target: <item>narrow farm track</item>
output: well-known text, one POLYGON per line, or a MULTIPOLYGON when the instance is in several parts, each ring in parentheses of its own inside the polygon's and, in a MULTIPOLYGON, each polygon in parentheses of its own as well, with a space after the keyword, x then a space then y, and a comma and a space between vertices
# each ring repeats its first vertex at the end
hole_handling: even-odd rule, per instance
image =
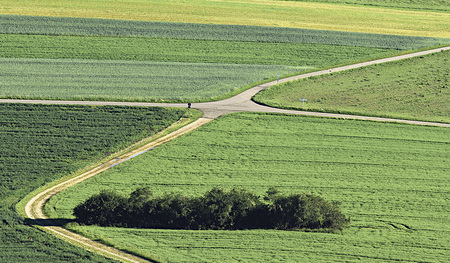
MULTIPOLYGON (((112 258, 127 262, 148 262, 147 260, 104 245, 72 232, 58 226, 49 225, 43 210, 44 205, 52 196, 61 191, 96 175, 112 167, 147 151, 152 148, 162 144, 195 129, 224 114, 235 112, 267 112, 338 118, 368 120, 374 121, 406 123, 418 125, 425 125, 446 127, 450 127, 450 124, 395 119, 348 115, 286 110, 268 107, 254 103, 251 99, 255 94, 278 83, 274 81, 257 86, 231 98, 220 101, 193 104, 192 107, 196 109, 201 110, 204 114, 202 118, 174 132, 108 162, 102 164, 87 172, 58 184, 47 189, 33 197, 26 205, 25 210, 27 216, 56 236, 65 240, 79 245, 87 249, 112 258)), ((316 76, 377 64, 425 55, 450 49, 450 46, 441 48, 394 57, 366 62, 309 73, 283 79, 277 82, 279 83, 316 76)), ((66 104, 89 105, 116 105, 137 106, 186 107, 186 104, 172 103, 154 103, 120 102, 82 101, 27 100, 18 100, 0 99, 0 103, 23 103, 46 104, 66 104)))
POLYGON ((150 262, 142 258, 132 255, 111 247, 104 245, 72 232, 62 227, 49 225, 46 219, 48 219, 43 212, 43 208, 46 202, 53 196, 59 192, 98 174, 110 168, 145 152, 151 149, 191 131, 212 120, 210 119, 201 118, 196 121, 160 138, 110 161, 102 164, 76 177, 70 179, 51 187, 36 195, 26 204, 25 209, 26 214, 29 218, 34 220, 36 224, 44 227, 56 236, 64 240, 80 245, 85 248, 94 252, 116 259, 127 262, 150 262))

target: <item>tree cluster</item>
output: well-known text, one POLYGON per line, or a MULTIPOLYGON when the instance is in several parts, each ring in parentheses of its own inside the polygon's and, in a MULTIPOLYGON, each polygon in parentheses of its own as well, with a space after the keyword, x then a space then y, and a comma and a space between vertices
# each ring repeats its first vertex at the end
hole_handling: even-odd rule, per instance
POLYGON ((79 223, 90 225, 147 228, 182 229, 269 229, 343 229, 351 221, 340 212, 338 202, 329 202, 320 197, 309 194, 297 194, 286 196, 279 195, 277 189, 271 188, 263 199, 256 195, 243 189, 233 189, 228 191, 221 188, 214 188, 201 197, 188 197, 177 194, 168 194, 154 198, 148 188, 140 188, 130 194, 129 198, 124 197, 112 191, 105 190, 91 197, 74 208, 74 215, 79 223))

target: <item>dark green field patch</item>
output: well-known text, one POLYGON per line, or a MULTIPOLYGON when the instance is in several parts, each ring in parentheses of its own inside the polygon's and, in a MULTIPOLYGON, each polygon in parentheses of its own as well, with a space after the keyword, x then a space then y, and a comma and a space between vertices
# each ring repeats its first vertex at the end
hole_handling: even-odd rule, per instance
POLYGON ((161 108, 103 107, 77 106, 54 106, 15 104, 0 104, 0 179, 0 251, 0 262, 109 262, 104 258, 73 246, 39 230, 25 225, 23 220, 13 210, 15 204, 28 193, 45 184, 84 167, 94 161, 104 157, 108 154, 117 151, 142 138, 153 134, 175 122, 184 114, 184 110, 169 110, 161 108))
POLYGON ((426 37, 418 37, 378 34, 360 33, 337 31, 290 28, 268 27, 237 25, 225 25, 159 22, 82 18, 68 18, 24 16, 0 15, 0 33, 5 34, 57 35, 88 36, 135 37, 144 37, 166 39, 202 40, 223 41, 253 42, 276 43, 294 43, 351 46, 381 48, 405 50, 423 48, 448 43, 450 39, 426 37))

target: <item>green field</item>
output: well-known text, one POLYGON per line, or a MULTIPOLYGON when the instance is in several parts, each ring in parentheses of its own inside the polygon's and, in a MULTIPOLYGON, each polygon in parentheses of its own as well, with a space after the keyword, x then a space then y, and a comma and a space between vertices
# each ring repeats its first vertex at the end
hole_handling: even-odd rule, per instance
POLYGON ((450 122, 450 106, 448 102, 450 95, 449 83, 450 77, 450 70, 448 66, 450 59, 450 50, 426 56, 377 65, 318 77, 305 79, 278 85, 265 90, 254 97, 254 101, 275 107, 294 109, 303 109, 315 111, 335 112, 365 115, 385 116, 397 118, 425 120, 439 122, 450 122), (305 105, 298 99, 303 97, 309 99, 305 105))
MULTIPOLYGON (((185 2, 158 0, 138 0, 116 1, 93 0, 89 1, 71 0, 60 1, 56 0, 41 1, 31 0, 3 0, 0 9, 0 14, 40 16, 101 18, 131 20, 177 22, 207 24, 250 25, 263 26, 320 29, 340 31, 419 36, 442 37, 449 38, 450 13, 443 11, 396 10, 391 8, 375 7, 368 7, 356 5, 303 2, 262 0, 221 0, 217 1, 199 0, 193 0, 185 2)), ((436 6, 445 6, 445 2, 436 6)))
POLYGON ((386 35, 288 28, 278 28, 249 26, 170 23, 98 19, 33 17, 1 15, 0 20, 0 42, 3 47, 0 51, 0 67, 4 75, 0 97, 7 98, 31 98, 87 100, 170 101, 202 101, 221 98, 234 94, 242 87, 261 80, 314 68, 321 68, 393 55, 404 51, 449 43, 450 39, 386 35))
POLYGON ((357 260, 381 262, 390 261, 408 262, 412 261, 445 262, 450 258, 448 254, 449 230, 447 219, 450 212, 446 203, 450 189, 448 169, 450 138, 448 129, 397 124, 290 116, 241 113, 226 116, 208 124, 189 134, 156 148, 149 152, 70 189, 52 199, 47 210, 56 218, 72 218, 71 211, 78 204, 102 189, 113 189, 125 195, 139 187, 148 186, 155 195, 172 192, 195 196, 201 195, 215 186, 244 188, 261 195, 271 186, 275 186, 283 193, 311 192, 329 200, 341 201, 342 212, 352 218, 352 226, 341 234, 290 232, 261 230, 241 231, 187 231, 76 227, 76 230, 121 246, 135 247, 147 253, 152 253, 169 261, 180 262, 204 262, 231 261, 272 262, 327 261, 340 262, 357 260))
POLYGON ((399 50, 395 49, 343 46, 322 44, 282 43, 268 43, 228 41, 163 39, 142 38, 104 37, 43 36, 39 35, 2 35, 1 43, 4 48, 0 52, 0 57, 21 58, 50 58, 114 60, 154 61, 169 62, 210 63, 246 64, 305 66, 310 66, 320 68, 357 61, 397 54, 399 50))
POLYGON ((257 81, 267 76, 274 76, 278 73, 282 74, 305 69, 301 67, 262 65, 215 64, 197 63, 170 63, 138 61, 130 61, 46 59, 16 59, 0 58, 0 69, 5 75, 2 79, 3 84, 0 93, 0 97, 11 98, 65 99, 86 100, 135 101, 180 101, 185 100, 194 101, 210 99, 229 93, 253 81, 257 81))
MULTIPOLYGON (((53 0, 2 0, 0 7, 0 97, 16 98, 89 99, 167 101, 197 101, 223 97, 254 81, 273 78, 277 75, 383 57, 449 43, 450 14, 448 0, 334 0, 300 1, 246 0, 198 0, 182 1, 148 0, 109 1, 53 0)), ((271 115, 237 114, 219 119, 190 134, 155 149, 79 186, 52 200, 45 211, 58 218, 71 218, 71 208, 100 189, 113 188, 126 195, 140 186, 149 185, 156 194, 174 191, 192 195, 202 195, 213 186, 240 186, 262 194, 271 186, 276 186, 284 193, 312 192, 330 200, 341 201, 344 214, 352 216, 352 227, 341 234, 259 230, 245 231, 201 231, 104 228, 71 225, 72 229, 127 250, 151 257, 155 254, 173 262, 269 262, 449 262, 448 196, 450 191, 448 171, 449 149, 448 129, 405 125, 271 115)), ((154 109, 109 107, 49 106, 0 104, 0 213, 0 262, 110 262, 105 258, 75 247, 25 224, 29 221, 20 217, 12 210, 20 198, 42 185, 69 174, 149 134, 154 109)), ((414 115, 394 110, 388 115, 448 122, 448 83, 448 55, 428 74, 428 68, 416 71, 412 64, 400 64, 385 75, 417 93, 406 97, 399 96, 410 112, 414 104, 414 115), (415 74, 420 77, 404 83, 403 74, 409 78, 415 74), (415 89, 417 82, 425 87, 415 89)), ((377 84, 377 76, 367 74, 372 78, 366 81, 357 74, 348 76, 364 83, 377 84)), ((172 112, 176 118, 167 120, 160 128, 177 119, 182 112, 172 112)), ((393 96, 385 90, 379 103, 393 96)), ((413 64, 430 64, 426 57, 413 64)))
MULTIPOLYGON (((196 24, 191 23, 159 22, 86 18, 70 18, 27 16, 6 15, 0 15, 0 34, 15 34, 61 36, 76 36, 133 37, 157 39, 169 39, 227 41, 249 42, 268 43, 297 43, 380 48, 405 50, 423 48, 450 42, 450 39, 430 37, 421 37, 394 35, 362 33, 282 27, 272 27, 237 25, 196 24)), ((89 43, 97 38, 86 38, 90 40, 83 43, 89 43)), ((12 47, 14 43, 7 43, 3 45, 12 47)), ((54 44, 51 48, 56 48, 59 46, 54 44)), ((53 42, 59 38, 52 38, 53 42)), ((17 37, 14 41, 20 41, 17 37)), ((45 41, 43 44, 49 45, 45 41)), ((143 41, 138 39, 134 41, 143 41)), ((25 40, 33 40, 25 38, 25 40)))
POLYGON ((0 40, 3 47, 0 51, 0 67, 4 75, 0 97, 7 98, 23 98, 89 100, 168 101, 203 101, 221 98, 234 94, 243 86, 280 75, 343 64, 393 55, 403 51, 448 43, 448 39, 383 35, 284 28, 277 30, 267 27, 212 25, 131 21, 120 21, 99 19, 47 18, 16 16, 0 16, 0 23, 4 25, 0 40), (107 29, 102 35, 96 35, 103 29, 107 29), (227 33, 225 37, 217 32, 227 33))
POLYGON ((0 262, 111 262, 109 260, 71 245, 32 227, 26 225, 24 220, 14 212, 14 206, 19 200, 32 191, 45 184, 71 173, 103 158, 108 154, 115 152, 126 147, 137 140, 151 135, 175 122, 184 114, 184 110, 155 108, 61 106, 27 105, 19 104, 0 104, 0 154, 2 161, 0 165, 0 251, 0 262))

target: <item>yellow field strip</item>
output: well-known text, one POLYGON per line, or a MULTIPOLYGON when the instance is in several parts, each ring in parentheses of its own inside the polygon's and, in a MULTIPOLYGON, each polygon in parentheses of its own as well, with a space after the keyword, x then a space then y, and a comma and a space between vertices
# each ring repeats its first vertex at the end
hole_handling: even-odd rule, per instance
POLYGON ((289 1, 257 0, 219 0, 215 1, 203 0, 176 1, 156 0, 124 0, 112 1, 92 0, 88 1, 72 0, 61 1, 57 0, 38 1, 34 0, 3 0, 0 9, 0 14, 69 17, 101 18, 152 21, 225 24, 268 26, 319 29, 343 31, 373 33, 450 38, 450 13, 440 12, 424 12, 372 7, 289 1))

